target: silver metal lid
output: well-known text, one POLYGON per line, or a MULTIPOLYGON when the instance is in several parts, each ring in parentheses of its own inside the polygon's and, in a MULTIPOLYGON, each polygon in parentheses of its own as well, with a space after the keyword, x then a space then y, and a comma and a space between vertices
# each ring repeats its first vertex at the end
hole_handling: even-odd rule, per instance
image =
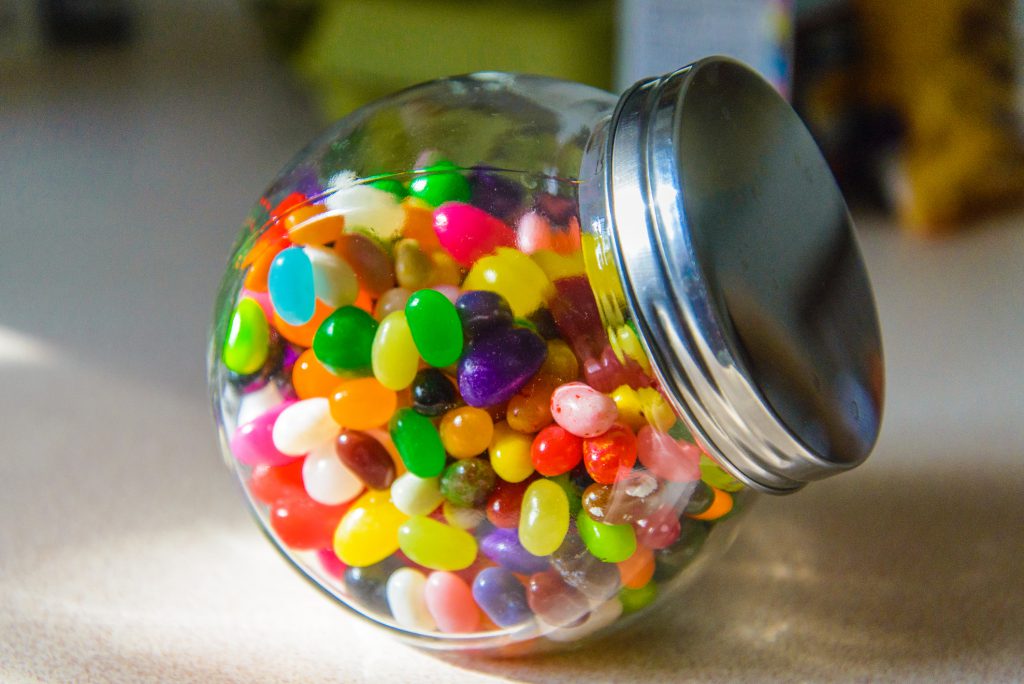
POLYGON ((714 56, 659 78, 640 82, 623 95, 611 119, 596 131, 583 163, 581 197, 582 224, 605 233, 611 241, 627 302, 664 389, 705 449, 745 483, 764 491, 783 494, 862 463, 876 442, 881 418, 884 376, 880 335, 872 293, 844 200, 816 144, 794 111, 762 77, 736 61, 714 56))

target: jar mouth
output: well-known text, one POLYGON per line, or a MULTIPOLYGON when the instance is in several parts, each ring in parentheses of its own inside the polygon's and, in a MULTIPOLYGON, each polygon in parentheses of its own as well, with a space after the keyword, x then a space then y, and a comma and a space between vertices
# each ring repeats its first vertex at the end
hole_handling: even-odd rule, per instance
POLYGON ((625 94, 606 125, 596 128, 581 171, 581 224, 608 242, 620 276, 623 300, 635 319, 664 388, 703 446, 736 475, 762 492, 785 493, 859 464, 867 457, 878 436, 882 405, 883 368, 880 335, 871 289, 844 200, 818 148, 797 115, 765 80, 737 61, 714 56, 665 76, 640 82, 625 94))

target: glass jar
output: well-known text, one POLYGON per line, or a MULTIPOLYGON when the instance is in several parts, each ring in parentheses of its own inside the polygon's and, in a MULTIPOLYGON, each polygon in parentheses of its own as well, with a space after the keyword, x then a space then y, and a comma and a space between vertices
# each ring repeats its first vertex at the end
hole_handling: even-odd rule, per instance
POLYGON ((758 75, 732 60, 711 57, 674 73, 639 83, 620 98, 584 85, 537 77, 488 72, 440 80, 406 90, 352 113, 301 152, 267 190, 242 230, 219 293, 209 352, 210 385, 225 458, 239 479, 265 533, 302 574, 346 607, 422 647, 515 653, 604 633, 668 602, 734 534, 734 523, 759 491, 783 493, 862 462, 875 442, 882 405, 882 357, 874 306, 845 205, 814 143, 791 109, 758 75))

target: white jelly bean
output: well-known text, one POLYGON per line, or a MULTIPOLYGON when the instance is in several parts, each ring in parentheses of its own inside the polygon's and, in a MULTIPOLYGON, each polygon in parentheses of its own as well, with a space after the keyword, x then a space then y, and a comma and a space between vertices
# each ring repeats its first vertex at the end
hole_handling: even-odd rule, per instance
POLYGON ((410 472, 407 472, 394 481, 391 487, 391 497, 396 509, 408 515, 427 515, 443 502, 443 496, 439 490, 439 477, 421 478, 410 472))
POLYGON ((243 395, 240 401, 237 422, 238 426, 244 425, 277 406, 283 401, 283 397, 275 382, 268 382, 263 388, 243 395))
POLYGON ((397 236, 405 221, 405 212, 393 194, 368 185, 353 185, 337 191, 325 199, 325 204, 333 211, 337 211, 345 215, 345 231, 349 232, 357 228, 369 229, 382 239, 390 239, 397 236))
POLYGON ((275 422, 272 433, 272 439, 275 447, 282 453, 294 456, 303 455, 335 437, 341 429, 331 416, 328 399, 321 397, 316 397, 299 401, 282 411, 275 422))
POLYGON ((336 452, 333 439, 314 448, 305 458, 302 468, 302 478, 307 493, 313 500, 325 505, 338 505, 353 499, 363 491, 363 483, 353 472, 342 463, 336 452))
POLYGON ((405 567, 397 570, 389 577, 386 586, 386 594, 388 605, 397 623, 406 628, 422 631, 433 631, 436 626, 435 621, 428 609, 425 598, 425 592, 427 579, 422 573, 414 569, 405 567))
POLYGON ((312 265, 314 282, 314 288, 317 299, 334 308, 350 305, 356 300, 359 290, 358 280, 352 268, 332 251, 325 248, 308 246, 304 249, 312 265))

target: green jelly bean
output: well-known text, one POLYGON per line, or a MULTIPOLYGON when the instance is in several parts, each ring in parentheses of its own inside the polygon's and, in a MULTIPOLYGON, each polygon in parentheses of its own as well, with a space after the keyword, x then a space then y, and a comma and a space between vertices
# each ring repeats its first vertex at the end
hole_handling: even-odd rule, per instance
POLYGON ((681 440, 693 443, 695 442, 693 435, 683 422, 677 420, 675 424, 668 430, 668 434, 676 440, 681 440))
POLYGON ((569 513, 570 517, 575 517, 580 510, 582 505, 580 488, 572 481, 568 472, 558 476, 547 478, 552 482, 556 483, 565 491, 569 504, 569 513))
POLYGON ((413 516, 398 528, 398 540, 400 549, 415 563, 434 570, 445 571, 455 571, 467 568, 475 561, 477 554, 477 544, 473 536, 464 530, 440 522, 425 516, 413 516))
POLYGON ((463 349, 463 335, 462 326, 456 308, 446 296, 434 290, 424 289, 413 293, 406 304, 405 313, 412 335, 419 353, 428 364, 437 367, 446 367, 458 361, 463 349))
POLYGON ((380 180, 372 181, 369 185, 376 188, 390 193, 396 196, 399 200, 407 196, 408 192, 402 183, 394 179, 385 178, 380 180))
POLYGON ((314 335, 313 344, 314 355, 323 365, 334 371, 368 371, 371 367, 373 341, 379 324, 372 316, 363 310, 354 306, 345 306, 339 308, 324 320, 314 335))
POLYGON ((547 556, 557 550, 564 540, 569 527, 569 501, 563 488, 556 483, 546 479, 538 479, 529 485, 524 494, 522 499, 518 532, 520 544, 530 553, 536 556, 547 556))
POLYGON ((409 184, 409 195, 423 200, 434 207, 446 202, 469 202, 471 195, 471 190, 468 180, 458 171, 458 167, 450 161, 442 160, 428 167, 423 175, 417 177, 409 184))
POLYGON ((619 597, 623 607, 623 613, 630 613, 639 611, 652 603, 655 599, 658 592, 656 583, 652 581, 642 587, 635 589, 625 587, 620 590, 619 597))
POLYGON ((222 351, 223 364, 230 370, 243 376, 254 373, 262 368, 268 356, 269 350, 269 327, 264 311, 255 300, 247 297, 239 301, 231 316, 229 327, 222 351))
POLYGON ((621 562, 632 556, 637 546, 634 528, 628 524, 611 525, 595 521, 587 514, 585 510, 581 510, 576 519, 579 534, 590 553, 599 559, 606 562, 621 562))
POLYGON ((397 410, 389 423, 390 435, 408 471, 421 478, 439 477, 444 468, 446 456, 439 434, 430 419, 419 414, 409 407, 397 410))
POLYGON ((736 492, 743 488, 743 484, 723 469, 705 454, 702 454, 699 465, 702 480, 708 484, 719 489, 729 492, 736 492))

